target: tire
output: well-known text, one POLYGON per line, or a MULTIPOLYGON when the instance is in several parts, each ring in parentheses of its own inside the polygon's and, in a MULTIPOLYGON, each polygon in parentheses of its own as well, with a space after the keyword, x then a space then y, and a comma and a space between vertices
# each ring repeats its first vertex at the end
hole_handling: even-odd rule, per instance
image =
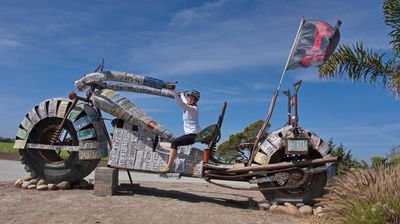
MULTIPOLYGON (((285 127, 272 132, 265 141, 265 146, 273 146, 273 150, 265 150, 264 153, 267 153, 270 159, 268 164, 274 164, 282 162, 287 162, 311 160, 324 157, 329 153, 327 145, 315 134, 302 128, 297 128, 285 127), (296 136, 301 136, 309 139, 310 143, 307 155, 286 155, 284 145, 286 138, 290 138, 296 136)), ((260 190, 268 202, 275 202, 279 203, 288 202, 295 204, 297 203, 312 204, 314 203, 314 199, 323 196, 325 187, 327 180, 327 174, 326 171, 313 174, 310 174, 301 186, 294 188, 267 190, 260 190)), ((284 181, 280 183, 277 181, 272 182, 267 182, 258 184, 260 188, 284 187, 287 182, 284 181)), ((299 174, 303 171, 300 170, 296 171, 286 171, 289 172, 295 172, 299 174)), ((318 166, 310 167, 311 169, 318 166)))
MULTIPOLYGON (((314 199, 317 198, 322 197, 324 193, 324 188, 326 184, 327 177, 326 172, 310 176, 303 185, 297 188, 288 190, 288 189, 275 190, 267 191, 261 191, 267 201, 271 202, 275 202, 280 203, 288 202, 294 204, 299 203, 303 203, 309 205, 314 203, 314 199)), ((272 184, 267 183, 258 184, 260 188, 271 187, 277 186, 272 184)))
MULTIPOLYGON (((101 159, 81 160, 79 158, 79 152, 67 152, 65 156, 60 156, 60 152, 53 150, 21 148, 17 151, 19 151, 21 162, 25 166, 25 170, 30 173, 32 178, 41 178, 50 183, 59 183, 63 181, 67 181, 71 183, 76 183, 91 173, 96 167, 100 160, 101 159)), ((32 123, 30 130, 26 130, 28 133, 26 143, 46 144, 50 144, 50 140, 55 131, 62 122, 63 118, 55 116, 51 116, 39 111, 37 106, 31 111, 36 111, 40 119, 31 119, 31 115, 28 113, 24 119, 29 119, 32 123)), ((67 119, 56 145, 69 145, 76 146, 80 145, 80 141, 78 138, 77 131, 71 121, 67 119)), ((69 108, 72 102, 62 99, 55 99, 60 102, 56 104, 59 105, 62 101, 68 104, 69 108)), ((85 109, 76 119, 87 115, 85 106, 85 109)), ((93 141, 98 141, 97 136, 89 140, 93 141)), ((49 101, 45 101, 42 104, 49 106, 49 101)), ((93 124, 89 124, 86 128, 93 128, 93 124)), ((19 140, 19 136, 17 134, 17 140, 19 140)), ((20 129, 23 128, 21 124, 20 129)))
MULTIPOLYGON (((261 190, 261 192, 264 196, 269 202, 275 202, 279 203, 288 202, 295 204, 297 203, 312 204, 314 203, 314 199, 322 196, 324 192, 324 188, 326 184, 327 178, 327 173, 325 172, 309 175, 305 182, 300 186, 296 188, 290 189, 268 190, 261 190)), ((286 157, 283 149, 280 149, 272 156, 270 164, 282 162, 290 162, 290 160, 286 157)), ((259 188, 278 187, 283 186, 275 182, 270 182, 268 183, 263 183, 259 184, 259 188)), ((301 157, 304 159, 310 160, 312 159, 321 158, 321 155, 316 151, 311 151, 309 155, 305 158, 301 157)))

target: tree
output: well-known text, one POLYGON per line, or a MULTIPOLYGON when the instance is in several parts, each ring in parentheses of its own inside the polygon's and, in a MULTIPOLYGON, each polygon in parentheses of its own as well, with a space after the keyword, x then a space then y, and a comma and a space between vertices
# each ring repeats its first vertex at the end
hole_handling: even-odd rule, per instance
POLYGON ((11 138, 7 138, 0 136, 0 142, 7 142, 11 143, 15 141, 15 139, 11 138))
POLYGON ((372 162, 371 166, 372 168, 376 168, 382 165, 385 165, 386 161, 387 160, 383 157, 377 156, 375 156, 371 158, 371 162, 372 162))
MULTIPOLYGON (((241 132, 239 132, 230 136, 229 139, 224 142, 218 146, 217 150, 216 155, 220 160, 225 162, 227 163, 231 163, 236 159, 237 151, 237 146, 242 143, 253 143, 256 138, 257 135, 264 122, 265 121, 259 120, 255 122, 254 122, 248 126, 241 132)), ((262 134, 260 143, 261 142, 266 138, 268 134, 266 130, 263 135, 262 134)))
POLYGON ((347 150, 345 149, 343 144, 341 143, 336 148, 336 144, 334 144, 332 139, 330 139, 329 143, 328 141, 328 146, 331 151, 333 156, 339 156, 342 160, 336 164, 336 173, 337 175, 341 175, 345 174, 352 169, 360 168, 364 169, 369 167, 368 166, 367 162, 362 160, 360 161, 353 157, 351 150, 347 150))
POLYGON ((385 0, 383 7, 385 24, 391 27, 392 31, 388 34, 391 38, 390 44, 392 45, 393 51, 393 59, 385 59, 385 54, 373 51, 368 49, 364 49, 362 42, 356 44, 351 46, 344 45, 340 45, 338 49, 319 70, 320 77, 327 78, 332 78, 337 76, 341 78, 347 73, 349 80, 356 81, 363 80, 375 84, 377 80, 381 81, 384 87, 388 89, 398 96, 400 96, 400 63, 399 59, 400 53, 400 0, 385 0))
POLYGON ((395 165, 400 164, 400 145, 396 146, 394 146, 392 147, 387 155, 388 164, 391 165, 395 165))

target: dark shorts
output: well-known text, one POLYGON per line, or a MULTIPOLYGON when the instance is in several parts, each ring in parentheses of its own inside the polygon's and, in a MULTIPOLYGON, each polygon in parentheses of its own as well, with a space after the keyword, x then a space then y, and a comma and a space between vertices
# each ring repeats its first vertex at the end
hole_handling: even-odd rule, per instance
POLYGON ((187 135, 183 135, 175 139, 171 144, 171 148, 176 149, 177 149, 178 146, 182 146, 194 144, 195 143, 195 139, 197 135, 198 134, 185 134, 187 135))

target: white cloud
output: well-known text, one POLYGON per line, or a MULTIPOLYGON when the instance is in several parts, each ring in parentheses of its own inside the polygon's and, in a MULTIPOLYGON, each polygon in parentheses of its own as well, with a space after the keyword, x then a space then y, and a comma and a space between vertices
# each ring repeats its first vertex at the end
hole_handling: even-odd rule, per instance
POLYGON ((274 27, 275 24, 270 20, 266 21, 258 15, 254 16, 242 16, 234 12, 228 15, 224 15, 225 6, 228 7, 222 2, 206 3, 202 7, 191 9, 187 9, 177 13, 173 18, 166 31, 153 41, 144 46, 139 47, 132 49, 132 61, 145 67, 158 74, 169 75, 177 75, 194 73, 198 74, 204 72, 234 69, 244 67, 274 65, 280 62, 287 54, 291 40, 285 41, 287 39, 292 39, 285 36, 289 31, 286 26, 274 27))
POLYGON ((24 45, 20 42, 16 40, 6 39, 2 38, 1 40, 0 38, 0 46, 5 47, 16 47, 24 45))
POLYGON ((199 20, 206 19, 212 17, 220 10, 222 10, 222 8, 225 3, 225 1, 220 0, 222 1, 211 2, 207 2, 204 4, 202 6, 183 10, 174 15, 170 23, 170 26, 174 28, 179 28, 183 27, 188 26, 192 23, 196 23, 199 20))

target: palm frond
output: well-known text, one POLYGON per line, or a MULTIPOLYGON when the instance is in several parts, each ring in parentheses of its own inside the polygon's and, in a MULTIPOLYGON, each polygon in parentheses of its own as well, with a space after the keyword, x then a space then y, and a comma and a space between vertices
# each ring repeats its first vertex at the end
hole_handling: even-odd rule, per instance
POLYGON ((378 78, 381 80, 385 88, 390 88, 392 85, 392 76, 390 75, 394 73, 392 66, 393 64, 392 60, 384 61, 383 58, 385 54, 372 51, 364 48, 362 43, 357 43, 351 47, 344 45, 339 46, 337 50, 324 65, 320 67, 320 77, 327 78, 332 78, 336 76, 343 78, 343 75, 347 74, 349 79, 353 81, 358 81, 361 79, 375 85, 378 78))
POLYGON ((385 24, 393 28, 393 30, 388 34, 390 35, 392 39, 390 43, 393 47, 393 52, 394 56, 398 59, 400 52, 400 0, 386 0, 383 5, 385 24))

